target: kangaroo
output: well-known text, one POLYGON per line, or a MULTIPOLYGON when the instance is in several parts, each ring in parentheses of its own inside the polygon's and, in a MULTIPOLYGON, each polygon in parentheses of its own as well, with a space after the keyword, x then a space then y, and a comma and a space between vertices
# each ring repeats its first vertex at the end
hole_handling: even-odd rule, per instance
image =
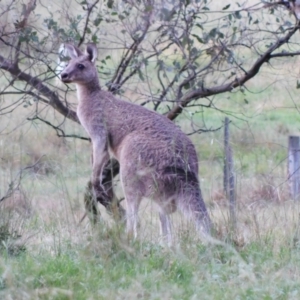
POLYGON ((138 211, 140 203, 143 198, 150 198, 157 204, 161 227, 161 233, 168 243, 172 243, 170 216, 177 208, 188 218, 193 219, 198 230, 205 234, 210 234, 211 222, 201 194, 198 177, 198 160, 194 145, 190 140, 174 123, 164 116, 135 104, 117 99, 113 94, 101 89, 96 66, 97 50, 95 44, 88 44, 84 53, 76 47, 70 44, 65 45, 71 59, 61 74, 61 80, 65 83, 76 83, 78 101, 77 114, 80 122, 91 139, 92 143, 92 176, 91 180, 95 197, 102 192, 100 188, 103 170, 110 157, 114 157, 120 164, 120 179, 126 201, 126 230, 136 238, 138 225, 138 211))

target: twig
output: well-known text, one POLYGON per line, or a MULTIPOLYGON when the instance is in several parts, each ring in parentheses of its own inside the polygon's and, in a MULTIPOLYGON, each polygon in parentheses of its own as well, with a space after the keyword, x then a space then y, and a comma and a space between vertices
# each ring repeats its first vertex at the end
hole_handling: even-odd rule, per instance
POLYGON ((91 14, 95 6, 98 4, 99 0, 96 0, 93 4, 89 5, 87 1, 87 14, 84 27, 83 32, 83 34, 79 40, 78 45, 78 47, 84 42, 87 29, 90 17, 91 14))
POLYGON ((60 128, 54 125, 48 121, 45 120, 37 116, 36 116, 32 118, 27 118, 27 120, 31 121, 38 120, 46 124, 51 127, 55 130, 58 137, 73 138, 75 138, 83 140, 91 141, 91 139, 89 138, 76 135, 72 134, 65 134, 65 132, 60 128))
POLYGON ((15 178, 15 179, 10 182, 9 187, 5 195, 1 199, 0 197, 0 202, 1 202, 10 197, 13 193, 19 189, 21 182, 21 181, 23 177, 24 171, 35 167, 45 155, 42 155, 34 164, 23 168, 19 171, 15 178))
POLYGON ((48 87, 42 81, 36 77, 31 76, 31 75, 20 70, 18 66, 7 60, 0 54, 0 69, 7 71, 13 76, 18 79, 25 82, 34 88, 42 95, 49 99, 48 104, 64 116, 78 123, 80 122, 77 117, 76 112, 70 109, 63 104, 60 99, 58 94, 54 91, 53 91, 48 87))
POLYGON ((200 133, 211 132, 215 132, 223 128, 223 126, 220 126, 220 127, 212 129, 213 128, 207 129, 199 129, 194 131, 190 133, 185 134, 187 135, 192 135, 196 133, 200 133))
POLYGON ((141 36, 137 38, 133 38, 134 42, 132 44, 126 52, 126 53, 119 64, 119 65, 109 85, 109 91, 114 92, 115 92, 120 89, 120 88, 124 82, 128 80, 130 77, 125 80, 122 81, 123 76, 125 73, 131 61, 135 56, 138 50, 138 47, 144 39, 148 31, 150 25, 149 16, 146 21, 146 23, 141 36))
POLYGON ((298 31, 299 27, 299 22, 288 32, 288 34, 281 38, 273 45, 262 55, 261 55, 247 72, 242 76, 236 78, 230 82, 226 84, 208 89, 199 88, 188 92, 180 99, 178 105, 168 112, 167 117, 173 121, 191 101, 201 98, 219 94, 232 91, 234 88, 243 86, 246 82, 253 78, 260 70, 260 69, 264 63, 268 63, 272 57, 272 53, 279 48, 284 44, 288 43, 291 37, 298 31))

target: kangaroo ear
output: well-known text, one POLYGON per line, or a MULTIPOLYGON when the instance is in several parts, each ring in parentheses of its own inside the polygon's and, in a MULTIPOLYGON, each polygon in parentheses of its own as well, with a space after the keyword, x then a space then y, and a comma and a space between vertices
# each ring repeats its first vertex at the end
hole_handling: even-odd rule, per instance
POLYGON ((65 50, 66 50, 66 54, 68 54, 72 59, 75 58, 79 57, 80 56, 84 54, 78 49, 78 48, 73 45, 69 44, 64 44, 65 50))
POLYGON ((96 61, 97 55, 97 49, 95 45, 91 43, 87 45, 86 49, 86 53, 88 56, 91 62, 94 63, 96 61))

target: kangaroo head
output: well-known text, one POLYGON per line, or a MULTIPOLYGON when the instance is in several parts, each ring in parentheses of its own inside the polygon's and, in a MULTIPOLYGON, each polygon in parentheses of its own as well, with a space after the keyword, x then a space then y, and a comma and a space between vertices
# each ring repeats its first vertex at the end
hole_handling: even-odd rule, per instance
POLYGON ((69 83, 86 84, 98 78, 97 70, 95 66, 95 61, 97 57, 97 47, 93 44, 88 44, 84 53, 76 47, 70 44, 65 44, 66 51, 71 58, 69 62, 61 74, 61 80, 65 83, 69 83))

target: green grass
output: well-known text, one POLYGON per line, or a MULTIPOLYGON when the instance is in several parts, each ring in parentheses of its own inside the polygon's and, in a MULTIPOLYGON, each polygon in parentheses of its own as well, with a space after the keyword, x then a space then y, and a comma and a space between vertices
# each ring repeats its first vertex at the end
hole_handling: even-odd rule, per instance
MULTIPOLYGON (((122 228, 117 228, 101 207, 103 219, 96 229, 92 229, 87 219, 78 224, 84 213, 83 194, 91 172, 89 143, 78 140, 57 138, 52 129, 41 123, 23 123, 32 112, 30 107, 21 107, 8 118, 1 119, 0 130, 0 198, 4 195, 21 169, 32 164, 36 166, 24 171, 19 190, 0 206, 0 299, 221 299, 300 299, 300 265, 299 202, 291 201, 288 191, 287 174, 287 141, 289 135, 299 134, 300 114, 297 107, 298 91, 295 87, 296 77, 285 77, 296 61, 286 63, 279 63, 275 75, 266 67, 262 68, 261 73, 248 84, 245 92, 235 91, 214 97, 214 108, 197 108, 186 111, 176 121, 186 133, 192 132, 191 123, 196 128, 214 129, 222 126, 225 115, 230 118, 231 145, 234 155, 238 209, 237 232, 232 236, 229 229, 229 217, 228 206, 223 191, 223 129, 213 132, 191 135, 199 156, 199 171, 202 191, 216 229, 216 237, 223 241, 230 241, 237 252, 231 252, 231 248, 201 242, 188 222, 176 213, 172 220, 175 234, 174 246, 170 249, 162 245, 159 235, 157 214, 149 202, 143 203, 140 213, 142 224, 137 241, 128 240, 122 228)), ((140 99, 135 89, 144 89, 133 82, 123 96, 128 99, 140 99)), ((64 126, 67 133, 85 135, 84 131, 79 126, 67 121, 64 126)), ((59 124, 61 120, 50 110, 44 109, 46 118, 59 124)), ((116 180, 117 196, 122 197, 120 186, 116 180)), ((206 99, 201 99, 198 103, 208 104, 206 99)), ((113 68, 114 62, 109 62, 107 68, 113 68)), ((155 67, 150 65, 149 70, 153 71, 155 67)))
POLYGON ((32 300, 34 296, 44 299, 174 299, 298 299, 300 291, 300 283, 295 279, 299 274, 299 268, 300 258, 299 249, 293 247, 289 244, 284 245, 279 249, 275 249, 272 241, 253 242, 243 247, 240 251, 242 263, 234 254, 219 246, 204 246, 198 243, 188 245, 179 249, 166 249, 151 243, 141 243, 127 244, 125 248, 118 239, 113 237, 109 248, 102 240, 85 241, 83 245, 75 245, 69 242, 64 242, 63 250, 58 254, 54 255, 50 252, 29 251, 13 258, 3 254, 0 264, 0 270, 2 274, 0 282, 0 295, 5 296, 9 295, 15 299, 24 299, 19 296, 21 292, 32 300))
MULTIPOLYGON (((285 99, 283 94, 272 104, 271 98, 279 91, 265 92, 251 99, 247 94, 248 104, 237 94, 231 95, 234 99, 220 99, 219 109, 232 110, 230 129, 236 175, 238 210, 238 229, 231 241, 237 252, 233 252, 227 247, 202 243, 187 222, 177 213, 173 218, 175 237, 174 247, 170 249, 162 245, 159 235, 157 214, 149 202, 143 203, 140 213, 142 222, 138 241, 128 240, 122 229, 117 228, 101 207, 103 221, 93 231, 87 219, 78 224, 84 213, 83 202, 83 193, 90 174, 90 144, 77 140, 63 140, 56 137, 53 131, 45 126, 39 126, 33 129, 27 126, 1 137, 0 154, 3 163, 0 172, 1 197, 5 192, 11 181, 22 167, 35 164, 41 158, 40 168, 31 168, 24 173, 18 196, 14 202, 12 197, 5 202, 12 204, 0 211, 0 223, 9 211, 11 215, 8 235, 1 237, 0 258, 0 299, 7 299, 298 299, 300 291, 299 212, 299 203, 290 201, 286 179, 287 151, 287 136, 298 132, 300 116, 291 99, 285 99), (28 199, 29 207, 23 201, 28 199)), ((223 130, 214 132, 191 135, 199 154, 201 187, 215 226, 217 238, 224 241, 229 241, 228 208, 222 191, 223 149, 223 130)), ((191 115, 186 113, 177 121, 186 133, 191 131, 190 123, 211 128, 221 126, 225 115, 211 108, 191 115)), ((79 127, 67 122, 65 129, 70 133, 77 132, 83 133, 79 127)), ((117 181, 116 186, 117 194, 121 197, 122 193, 117 181)), ((29 112, 24 108, 18 119, 29 112)))

